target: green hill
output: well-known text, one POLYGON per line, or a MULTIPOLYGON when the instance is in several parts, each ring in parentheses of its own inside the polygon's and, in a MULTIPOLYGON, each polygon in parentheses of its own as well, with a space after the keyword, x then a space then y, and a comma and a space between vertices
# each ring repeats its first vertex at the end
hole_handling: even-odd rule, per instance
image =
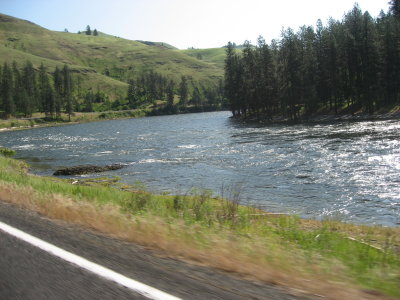
POLYGON ((224 62, 226 54, 226 48, 211 48, 209 49, 193 49, 181 50, 182 53, 186 54, 204 62, 212 63, 213 64, 218 67, 218 68, 223 69, 224 65, 224 62))
POLYGON ((16 61, 21 66, 29 59, 36 69, 42 63, 51 71, 57 66, 61 67, 65 64, 68 64, 81 83, 81 89, 87 89, 100 90, 106 93, 114 100, 126 94, 127 85, 126 83, 129 78, 134 78, 147 71, 153 70, 178 82, 183 74, 191 81, 205 85, 213 84, 223 76, 223 70, 220 64, 207 60, 200 60, 165 43, 134 41, 105 34, 97 36, 89 36, 84 34, 50 31, 31 22, 0 14, 0 63, 16 61))

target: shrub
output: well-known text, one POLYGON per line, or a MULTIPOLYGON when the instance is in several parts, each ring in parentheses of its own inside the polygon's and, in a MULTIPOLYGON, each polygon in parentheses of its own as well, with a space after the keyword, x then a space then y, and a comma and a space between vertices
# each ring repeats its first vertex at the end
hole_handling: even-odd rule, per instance
POLYGON ((0 148, 0 154, 6 157, 11 157, 15 155, 16 153, 16 151, 11 149, 5 148, 0 148))

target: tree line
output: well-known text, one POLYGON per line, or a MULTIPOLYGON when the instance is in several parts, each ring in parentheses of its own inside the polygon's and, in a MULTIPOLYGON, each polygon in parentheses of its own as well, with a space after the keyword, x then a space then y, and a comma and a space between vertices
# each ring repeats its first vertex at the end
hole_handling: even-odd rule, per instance
POLYGON ((289 28, 282 31, 281 40, 274 40, 269 44, 260 36, 255 47, 248 40, 239 52, 233 43, 228 43, 226 50, 225 69, 225 94, 230 103, 232 115, 261 115, 267 119, 275 115, 284 115, 293 120, 298 119, 301 114, 307 117, 323 108, 336 112, 345 109, 352 113, 361 109, 370 114, 382 107, 394 105, 400 103, 400 37, 399 0, 391 0, 388 13, 381 12, 375 20, 367 11, 363 13, 357 4, 340 21, 330 18, 326 26, 318 19, 316 26, 303 26, 296 32, 289 28))
POLYGON ((15 117, 32 117, 33 113, 38 112, 44 113, 46 118, 57 119, 61 117, 61 113, 67 113, 70 119, 73 112, 87 112, 111 110, 124 110, 145 108, 151 106, 156 107, 159 113, 174 113, 192 111, 205 111, 216 110, 226 107, 222 80, 216 85, 205 85, 194 82, 183 75, 178 83, 168 77, 153 71, 144 72, 138 75, 135 80, 129 80, 126 96, 111 102, 107 94, 99 90, 95 93, 92 88, 84 92, 81 88, 79 79, 73 80, 70 68, 66 64, 62 68, 56 67, 53 71, 49 71, 42 63, 38 69, 34 68, 32 63, 28 61, 21 67, 15 61, 10 65, 6 61, 0 68, 0 117, 6 118, 15 117))
MULTIPOLYGON (((93 32, 88 24, 86 27, 86 30, 84 31, 85 35, 89 35, 98 36, 98 32, 97 29, 94 29, 93 32)), ((81 34, 81 31, 78 31, 78 34, 81 34)), ((68 32, 68 30, 66 29, 63 31, 68 32)))
POLYGON ((157 100, 165 101, 165 105, 161 108, 164 112, 171 113, 190 111, 214 110, 219 109, 225 106, 223 82, 221 79, 216 85, 206 85, 192 81, 186 76, 181 76, 180 81, 177 82, 168 77, 151 70, 150 72, 145 72, 138 76, 136 80, 132 79, 128 80, 127 103, 127 107, 131 109, 139 108, 153 103, 157 100))
POLYGON ((42 63, 36 72, 31 62, 27 61, 21 70, 15 61, 10 66, 6 61, 0 68, 0 109, 3 113, 3 117, 6 118, 18 116, 31 117, 34 112, 42 112, 49 118, 59 118, 62 112, 67 113, 70 117, 73 111, 73 83, 69 67, 65 65, 60 70, 57 66, 50 76, 45 66, 42 63))

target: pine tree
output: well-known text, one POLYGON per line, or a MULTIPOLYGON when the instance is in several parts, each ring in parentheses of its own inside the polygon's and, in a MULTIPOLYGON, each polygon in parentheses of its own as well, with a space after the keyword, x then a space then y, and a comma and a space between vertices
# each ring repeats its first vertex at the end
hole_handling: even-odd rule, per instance
POLYGON ((10 68, 6 62, 5 62, 2 69, 1 88, 1 102, 5 117, 8 118, 15 115, 15 106, 13 96, 13 79, 12 72, 10 68))
POLYGON ((24 91, 25 87, 24 87, 21 73, 18 68, 17 64, 14 60, 12 64, 13 82, 14 83, 13 90, 13 97, 16 109, 16 111, 21 111, 21 105, 23 101, 23 98, 26 97, 26 93, 24 91))
POLYGON ((39 69, 39 73, 38 88, 41 106, 40 110, 45 113, 46 117, 53 118, 56 112, 56 98, 54 90, 51 85, 49 79, 46 69, 42 63, 39 69))
POLYGON ((393 104, 400 100, 400 49, 399 42, 400 24, 396 21, 392 15, 381 14, 380 18, 378 20, 378 27, 380 40, 381 66, 381 72, 382 74, 380 83, 383 88, 383 102, 378 104, 384 106, 393 104))
POLYGON ((97 29, 94 29, 93 32, 93 36, 98 36, 98 32, 97 29))
POLYGON ((301 45, 301 81, 302 91, 299 97, 303 98, 299 102, 304 103, 305 107, 305 111, 308 116, 317 109, 317 88, 316 83, 317 63, 316 50, 315 52, 316 35, 313 28, 310 26, 302 26, 298 34, 300 39, 301 45))
POLYGON ((301 43, 299 39, 292 29, 288 28, 287 30, 282 32, 282 37, 279 60, 280 60, 280 90, 283 108, 287 113, 291 120, 297 120, 299 107, 298 104, 303 104, 299 101, 303 99, 298 96, 302 94, 301 77, 301 71, 302 67, 301 63, 301 43))
POLYGON ((242 81, 242 76, 240 59, 236 53, 235 47, 234 43, 229 42, 226 47, 225 70, 225 76, 224 89, 226 97, 230 104, 232 113, 235 116, 240 114, 245 111, 242 101, 241 93, 242 81))
POLYGON ((129 80, 128 83, 128 90, 127 94, 128 106, 132 109, 138 108, 140 104, 140 97, 139 97, 135 81, 133 80, 129 80))
POLYGON ((197 85, 194 85, 193 87, 193 91, 191 99, 191 104, 192 102, 194 106, 198 108, 203 106, 202 96, 199 89, 197 85))
POLYGON ((167 103, 169 107, 172 107, 174 104, 174 88, 175 84, 174 81, 170 80, 167 86, 167 103))
POLYGON ((390 7, 389 9, 392 14, 399 20, 400 18, 400 0, 390 0, 389 5, 390 3, 390 7))
MULTIPOLYGON (((257 68, 256 56, 253 47, 249 41, 244 41, 244 48, 242 54, 243 75, 244 95, 248 108, 254 113, 258 114, 258 109, 260 106, 256 92, 256 78, 259 78, 260 74, 259 73, 259 68, 257 68)), ((244 113, 247 114, 247 108, 244 113)))
POLYGON ((63 88, 63 100, 65 108, 66 113, 68 114, 69 120, 70 121, 71 120, 71 116, 73 112, 73 108, 72 89, 72 80, 70 71, 69 67, 65 64, 62 70, 63 88))
POLYGON ((54 92, 55 111, 57 119, 58 118, 62 117, 61 116, 63 97, 63 82, 62 75, 60 70, 56 65, 56 68, 54 72, 53 72, 54 92))
POLYGON ((361 105, 362 77, 362 62, 361 55, 363 43, 362 32, 363 22, 363 18, 361 10, 357 4, 356 4, 350 12, 345 15, 344 25, 346 32, 346 38, 344 48, 346 55, 346 60, 348 71, 348 84, 349 96, 352 103, 356 103, 357 105, 361 105))
POLYGON ((183 76, 182 75, 181 80, 179 87, 179 91, 180 103, 179 103, 181 107, 186 107, 187 105, 189 93, 188 91, 188 87, 187 80, 185 76, 183 76))
POLYGON ((91 90, 85 94, 84 101, 84 107, 82 111, 87 112, 93 112, 93 104, 95 97, 95 96, 91 90))
POLYGON ((91 29, 89 25, 87 25, 85 33, 87 35, 91 35, 92 33, 91 29))
POLYGON ((374 21, 367 11, 363 16, 363 44, 361 56, 362 64, 362 101, 363 105, 370 115, 374 112, 375 106, 374 101, 377 101, 380 95, 379 90, 380 90, 378 72, 379 74, 379 55, 377 41, 377 34, 376 29, 374 25, 374 21))
POLYGON ((258 102, 266 114, 266 117, 270 119, 272 116, 273 107, 276 101, 276 83, 275 64, 273 58, 272 52, 270 48, 265 42, 264 38, 260 36, 257 43, 257 65, 260 70, 259 71, 257 78, 255 78, 256 82, 256 95, 258 99, 258 102))
POLYGON ((39 108, 40 112, 45 113, 47 117, 48 113, 48 112, 46 108, 46 102, 45 104, 46 98, 47 88, 49 84, 48 85, 48 80, 47 76, 46 69, 42 63, 39 68, 38 81, 38 92, 39 108))
POLYGON ((37 106, 37 100, 36 77, 34 69, 32 63, 29 61, 27 61, 23 69, 22 75, 24 87, 24 93, 26 93, 24 97, 22 97, 20 110, 26 117, 30 117, 36 108, 37 106))

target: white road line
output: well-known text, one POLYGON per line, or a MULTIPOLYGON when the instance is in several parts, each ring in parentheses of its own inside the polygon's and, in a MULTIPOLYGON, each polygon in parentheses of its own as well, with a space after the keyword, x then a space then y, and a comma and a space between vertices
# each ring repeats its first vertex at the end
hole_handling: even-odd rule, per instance
POLYGON ((94 273, 102 277, 122 285, 150 299, 175 300, 179 300, 181 299, 154 288, 129 278, 97 264, 87 260, 79 256, 64 250, 60 248, 24 232, 8 225, 0 221, 0 230, 1 230, 17 238, 22 240, 47 252, 62 259, 94 273))

